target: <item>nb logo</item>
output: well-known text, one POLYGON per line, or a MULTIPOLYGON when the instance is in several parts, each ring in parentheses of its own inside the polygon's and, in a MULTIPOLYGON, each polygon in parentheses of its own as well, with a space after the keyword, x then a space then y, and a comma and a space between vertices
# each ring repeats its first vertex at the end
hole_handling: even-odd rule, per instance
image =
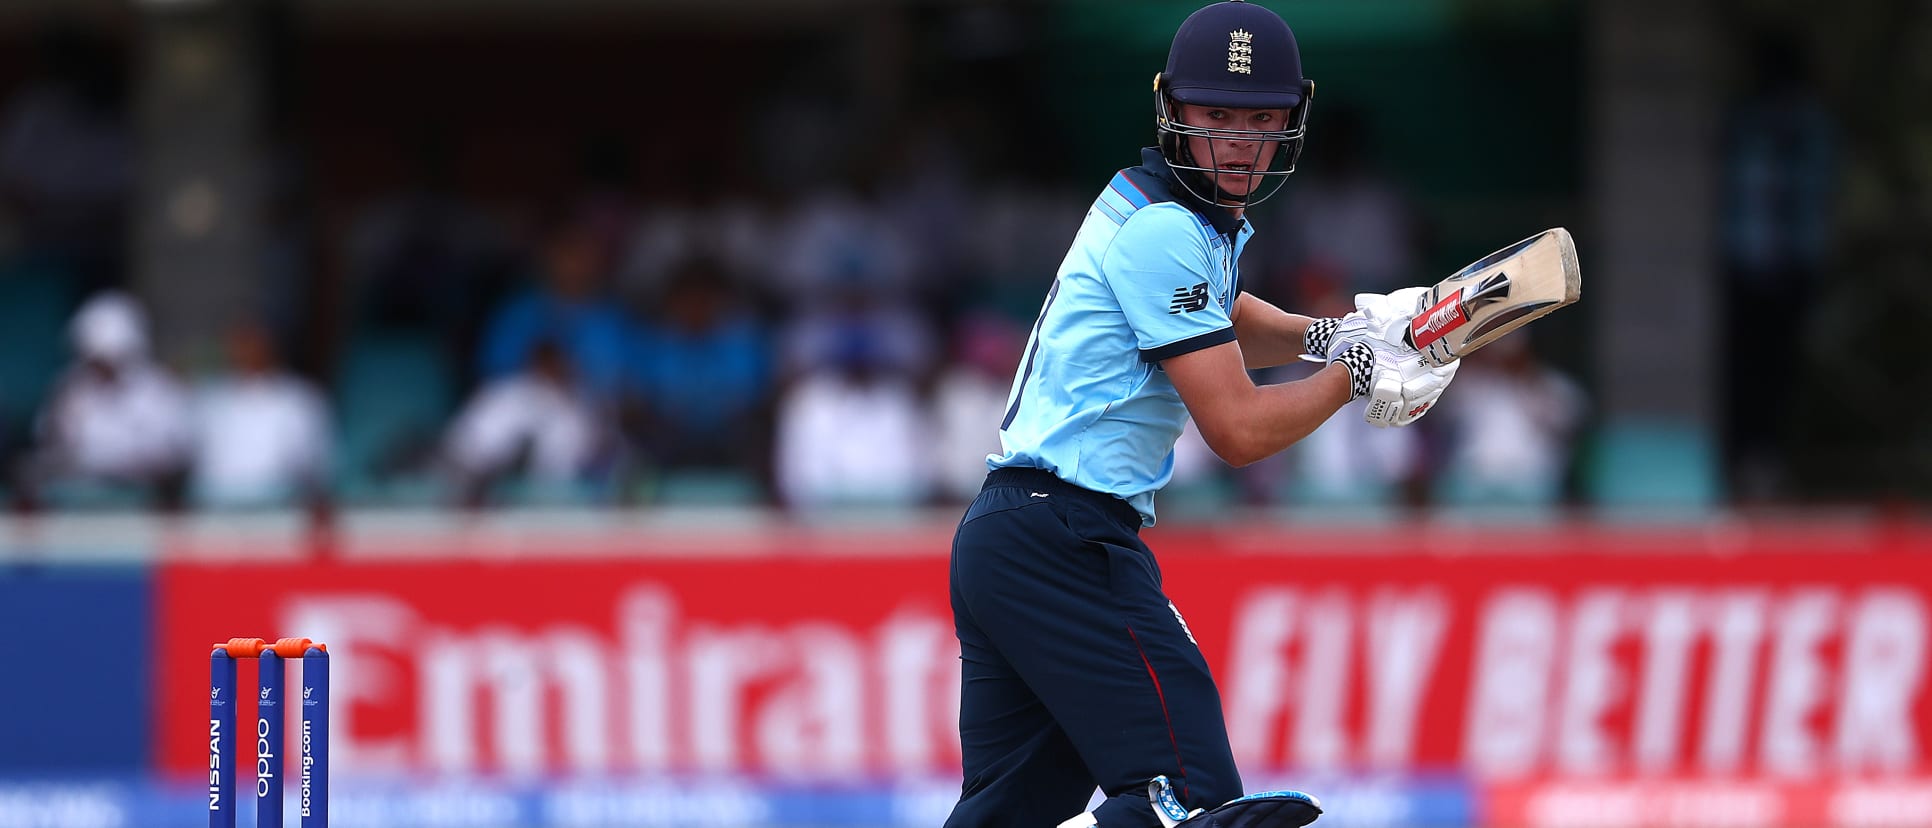
POLYGON ((1201 310, 1207 306, 1209 299, 1208 285, 1204 281, 1190 288, 1175 288, 1170 306, 1170 315, 1201 310))

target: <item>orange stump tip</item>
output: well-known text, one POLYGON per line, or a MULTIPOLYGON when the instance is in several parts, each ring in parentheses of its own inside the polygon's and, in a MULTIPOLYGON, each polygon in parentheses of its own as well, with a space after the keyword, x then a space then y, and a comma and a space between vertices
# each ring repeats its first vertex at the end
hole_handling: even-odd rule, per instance
POLYGON ((271 644, 260 638, 232 638, 226 642, 213 644, 213 650, 225 652, 232 658, 258 658, 264 652, 272 651, 284 659, 298 659, 303 657, 309 648, 313 648, 327 653, 326 645, 314 642, 307 638, 282 638, 271 644))
POLYGON ((231 638, 225 643, 216 643, 213 649, 225 651, 231 658, 251 658, 258 657, 261 651, 267 647, 266 642, 259 638, 231 638))

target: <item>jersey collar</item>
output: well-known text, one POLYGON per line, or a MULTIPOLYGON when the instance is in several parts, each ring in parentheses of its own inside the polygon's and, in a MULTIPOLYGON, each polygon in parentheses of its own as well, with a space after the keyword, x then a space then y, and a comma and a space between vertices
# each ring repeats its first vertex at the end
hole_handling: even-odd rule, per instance
POLYGON ((1243 219, 1233 215, 1226 209, 1197 198, 1176 180, 1174 170, 1169 166, 1158 148, 1146 147, 1141 150, 1142 164, 1140 168, 1152 177, 1158 179, 1167 190, 1170 199, 1186 207, 1201 216, 1219 233, 1234 238, 1244 224, 1243 219))

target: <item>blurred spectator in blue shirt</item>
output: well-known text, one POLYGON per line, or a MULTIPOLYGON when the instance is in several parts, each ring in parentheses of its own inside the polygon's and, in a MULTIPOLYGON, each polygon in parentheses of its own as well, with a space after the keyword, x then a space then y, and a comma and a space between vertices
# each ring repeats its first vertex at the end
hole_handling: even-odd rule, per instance
POLYGON ((797 311, 789 319, 781 335, 779 374, 786 382, 817 370, 850 354, 852 332, 861 330, 877 347, 872 355, 881 370, 909 377, 922 377, 932 370, 937 357, 933 322, 916 305, 860 281, 829 288, 813 307, 797 311))
POLYGON ((566 223, 551 233, 544 243, 540 282, 507 302, 493 314, 481 343, 480 370, 483 381, 508 377, 526 364, 540 341, 553 340, 568 357, 577 379, 596 404, 609 410, 616 405, 622 385, 629 338, 628 324, 621 305, 607 289, 609 253, 597 234, 582 225, 566 223))
POLYGON ((770 344, 764 327, 718 261, 705 257, 689 259, 678 267, 658 299, 637 327, 629 366, 636 398, 630 430, 652 464, 661 468, 733 469, 762 480, 770 445, 770 406, 775 386, 770 344))

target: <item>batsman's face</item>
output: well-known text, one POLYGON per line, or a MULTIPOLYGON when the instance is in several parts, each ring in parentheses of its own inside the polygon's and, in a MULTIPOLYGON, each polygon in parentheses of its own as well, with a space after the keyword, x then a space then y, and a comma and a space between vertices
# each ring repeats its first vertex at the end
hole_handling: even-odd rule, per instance
POLYGON ((1211 135, 1192 135, 1187 138, 1192 156, 1197 164, 1216 169, 1215 183, 1222 191, 1235 196, 1247 196, 1263 179, 1250 173, 1266 169, 1276 152, 1279 141, 1265 141, 1235 134, 1244 131, 1278 131, 1285 128, 1289 114, 1287 109, 1245 109, 1213 107, 1181 103, 1177 112, 1180 123, 1189 127, 1217 131, 1211 135))

